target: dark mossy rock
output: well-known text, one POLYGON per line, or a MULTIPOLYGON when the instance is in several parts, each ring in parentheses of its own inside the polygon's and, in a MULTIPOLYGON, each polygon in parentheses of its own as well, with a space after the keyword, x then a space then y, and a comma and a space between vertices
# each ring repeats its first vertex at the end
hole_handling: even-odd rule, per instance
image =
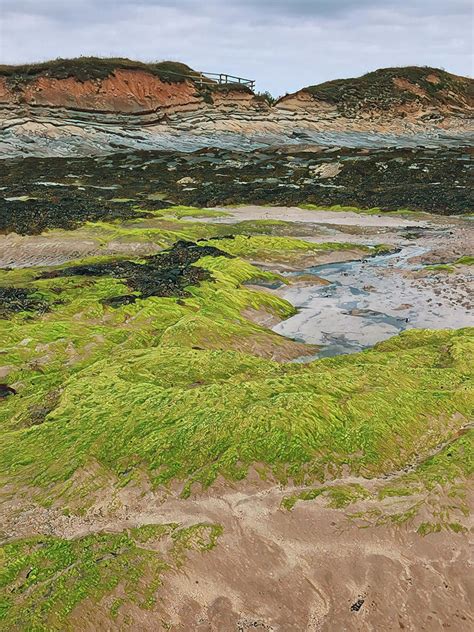
POLYGON ((13 388, 7 385, 8 384, 1 383, 0 386, 0 398, 5 398, 12 395, 16 395, 17 391, 13 388))
MULTIPOLYGON (((0 233, 15 232, 19 234, 39 234, 51 228, 73 229, 86 222, 106 221, 135 218, 147 215, 147 212, 141 212, 133 207, 136 202, 117 204, 97 197, 93 198, 74 193, 74 195, 53 196, 46 199, 12 200, 0 198, 0 233)), ((147 205, 149 209, 165 208, 168 204, 156 202, 147 205)))
POLYGON ((13 287, 0 287, 0 318, 7 318, 16 313, 25 311, 32 312, 44 312, 48 310, 49 306, 48 302, 37 296, 34 291, 23 288, 13 287))
POLYGON ((213 148, 190 153, 151 151, 120 153, 104 157, 70 158, 32 158, 6 161, 0 179, 4 200, 0 199, 0 233, 37 234, 52 228, 72 229, 86 222, 122 220, 149 217, 149 212, 167 208, 175 204, 204 208, 236 204, 251 204, 296 206, 309 203, 320 206, 342 205, 391 211, 402 209, 418 210, 446 215, 468 213, 472 206, 472 150, 465 148, 434 149, 426 148, 328 148, 302 152, 296 146, 290 153, 266 148, 247 153, 213 148), (339 166, 336 174, 330 177, 319 178, 319 170, 335 163, 339 166), (194 187, 183 187, 180 181, 184 178, 193 178, 194 187), (157 192, 164 199, 156 199, 157 192))
POLYGON ((151 296, 170 297, 183 296, 187 295, 186 287, 211 278, 208 271, 193 264, 203 257, 209 256, 232 258, 229 254, 211 246, 200 246, 192 242, 180 240, 169 249, 157 255, 146 257, 140 262, 129 260, 125 260, 102 263, 70 266, 62 269, 49 271, 42 273, 39 278, 52 278, 78 275, 100 277, 106 276, 123 280, 137 295, 128 294, 107 299, 105 303, 113 308, 132 303, 139 298, 147 298, 151 296))

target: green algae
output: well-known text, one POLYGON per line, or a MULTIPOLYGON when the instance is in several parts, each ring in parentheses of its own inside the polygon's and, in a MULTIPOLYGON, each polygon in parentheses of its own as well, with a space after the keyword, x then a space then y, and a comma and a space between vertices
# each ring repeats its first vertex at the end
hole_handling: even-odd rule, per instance
POLYGON ((289 511, 293 509, 298 500, 306 500, 308 501, 313 500, 324 494, 328 488, 326 487, 320 487, 318 488, 308 489, 293 495, 286 496, 282 499, 281 503, 281 507, 289 511))
POLYGON ((4 630, 75 630, 71 617, 84 601, 94 603, 118 593, 125 596, 111 598, 110 615, 115 618, 124 604, 131 602, 143 609, 153 608, 156 593, 161 585, 166 572, 181 568, 185 564, 188 551, 206 552, 215 547, 223 529, 219 524, 200 523, 184 528, 177 524, 149 525, 114 534, 100 533, 70 540, 43 535, 7 543, 0 548, 1 567, 0 576, 0 624, 4 630), (160 552, 156 548, 161 541, 160 552))
POLYGON ((407 468, 408 472, 392 473, 390 482, 385 483, 378 481, 375 486, 369 489, 357 484, 325 486, 305 489, 295 494, 284 497, 280 506, 290 511, 298 501, 312 500, 322 495, 328 499, 329 506, 336 508, 345 508, 360 500, 366 501, 366 508, 360 512, 350 508, 345 515, 361 527, 389 524, 397 526, 411 524, 420 535, 427 535, 445 530, 461 533, 466 532, 466 526, 458 521, 468 517, 470 512, 466 499, 469 482, 474 472, 474 430, 464 430, 447 445, 435 451, 433 455, 407 468), (409 507, 402 511, 396 509, 401 504, 409 507), (420 522, 420 515, 426 520, 420 522), (426 521, 428 516, 433 519, 426 521))
POLYGON ((181 480, 184 495, 190 493, 195 482, 208 487, 219 474, 232 479, 243 477, 251 464, 262 463, 282 483, 292 478, 308 481, 321 478, 329 463, 335 473, 344 466, 367 477, 404 467, 417 454, 429 453, 434 441, 449 440, 473 410, 472 369, 464 353, 473 340, 472 329, 453 332, 409 331, 364 353, 319 361, 306 365, 284 365, 226 351, 218 361, 219 373, 215 374, 215 356, 208 352, 173 346, 167 341, 166 380, 161 375, 162 350, 149 349, 135 354, 132 376, 126 367, 128 354, 115 351, 113 357, 73 373, 62 386, 60 401, 39 426, 8 431, 0 455, 1 470, 9 473, 9 479, 46 488, 67 479, 93 459, 117 477, 122 471, 144 466, 154 484, 166 484, 176 479, 181 480), (203 368, 190 373, 182 372, 182 364, 196 365, 196 354, 202 354, 203 368), (171 367, 169 357, 176 355, 176 373, 171 367), (236 367, 237 373, 224 368, 226 361, 236 367))
POLYGON ((474 256, 473 256, 466 255, 459 258, 455 261, 455 265, 466 265, 470 266, 474 265, 474 256))
MULTIPOLYGON (((287 319, 296 310, 278 296, 246 287, 246 283, 281 280, 279 276, 261 270, 240 258, 206 255, 192 264, 210 273, 208 279, 187 288, 185 296, 145 297, 112 309, 106 302, 131 293, 123 278, 84 276, 41 278, 44 269, 0 271, 0 286, 19 286, 48 302, 47 314, 19 313, 0 321, 0 363, 8 369, 8 380, 20 393, 1 402, 0 419, 4 433, 0 462, 4 482, 36 487, 35 500, 45 505, 66 503, 75 512, 88 505, 100 478, 80 488, 72 485, 73 476, 94 462, 104 479, 112 477, 118 487, 127 485, 140 471, 158 487, 178 482, 184 496, 212 484, 219 475, 236 480, 245 477, 249 468, 259 464, 261 478, 273 477, 284 483, 308 484, 349 471, 369 478, 404 468, 416 457, 427 457, 439 441, 451 441, 473 410, 472 369, 473 331, 408 331, 361 354, 326 359, 306 365, 284 365, 274 361, 293 343, 246 319, 248 310, 287 319)), ((155 218, 156 228, 139 228, 137 223, 94 223, 75 231, 108 242, 113 238, 154 239, 166 246, 180 238, 203 239, 199 244, 216 246, 232 256, 286 260, 310 253, 354 248, 354 244, 317 244, 266 234, 274 222, 238 225, 233 238, 224 236, 229 227, 155 218), (265 234, 238 234, 255 230, 265 234)), ((453 469, 453 482, 467 474, 454 466, 468 454, 462 451, 445 464, 417 468, 419 479, 392 483, 392 489, 429 489, 428 482, 453 469)), ((334 487, 325 494, 335 507, 350 504, 361 490, 334 487)), ((116 262, 125 258, 106 256, 68 263, 60 268, 116 262)), ((377 254, 389 247, 366 248, 367 254, 377 254)))
MULTIPOLYGON (((260 344, 262 353, 271 355, 275 349, 289 344, 287 340, 247 320, 241 314, 246 308, 261 309, 283 318, 294 314, 294 308, 284 300, 272 295, 242 287, 243 283, 259 279, 272 280, 276 275, 260 270, 241 260, 229 260, 223 257, 205 257, 196 264, 211 273, 213 279, 193 288, 188 287, 189 298, 158 297, 138 298, 135 303, 112 309, 106 306, 107 299, 131 293, 122 280, 105 277, 65 277, 38 279, 41 269, 21 273, 24 286, 39 291, 48 301, 55 302, 49 312, 36 318, 20 313, 0 322, 0 341, 1 364, 10 367, 9 382, 17 384, 21 396, 0 405, 0 422, 10 427, 28 427, 44 413, 44 400, 49 401, 70 375, 115 353, 128 352, 158 346, 191 348, 195 346, 212 349, 239 348, 255 349, 256 342, 260 344)), ((13 275, 19 281, 19 270, 0 273, 0 283, 13 275)))
POLYGON ((350 504, 359 500, 365 499, 370 496, 369 492, 360 484, 349 484, 345 485, 338 485, 328 488, 329 506, 333 508, 343 508, 350 504))
MULTIPOLYGON (((92 240, 97 243, 97 248, 105 248, 119 244, 133 246, 137 244, 148 245, 156 250, 168 248, 179 240, 197 241, 202 245, 217 246, 231 255, 246 258, 269 260, 295 261, 306 254, 316 254, 329 251, 354 250, 369 254, 380 254, 391 251, 392 247, 382 244, 371 247, 341 242, 329 242, 315 243, 283 236, 291 227, 291 223, 275 220, 247 220, 233 224, 204 223, 179 218, 186 217, 187 207, 171 207, 178 209, 177 213, 164 216, 164 211, 153 212, 153 217, 132 219, 125 221, 106 221, 88 222, 74 232, 75 237, 80 240, 92 240)), ((58 230, 54 230, 47 234, 60 239, 64 239, 71 234, 58 230)), ((207 209, 194 209, 193 215, 209 217, 207 209)))
POLYGON ((425 266, 425 270, 444 272, 451 273, 456 271, 456 266, 470 266, 474 265, 474 257, 469 255, 465 255, 461 257, 450 263, 436 264, 425 266))
POLYGON ((264 260, 290 261, 298 258, 303 254, 311 253, 316 254, 320 252, 347 250, 360 250, 364 252, 370 252, 370 248, 363 246, 355 246, 351 243, 332 242, 318 243, 312 243, 294 238, 263 235, 248 236, 242 235, 237 235, 231 239, 223 238, 219 240, 219 248, 234 256, 264 260))
POLYGON ((474 430, 467 430, 463 434, 441 450, 421 463, 414 472, 405 475, 399 478, 398 483, 405 486, 409 485, 418 489, 422 488, 431 491, 439 487, 451 488, 456 481, 465 480, 472 476, 474 472, 474 430))
MULTIPOLYGON (((105 221, 87 222, 73 233, 77 239, 94 240, 99 247, 106 247, 113 242, 126 243, 146 243, 153 244, 160 248, 169 247, 179 239, 194 240, 225 237, 230 234, 243 235, 267 235, 276 230, 280 230, 291 224, 272 220, 260 220, 244 221, 233 224, 204 223, 181 218, 202 217, 217 217, 226 215, 225 212, 189 207, 172 207, 163 211, 149 211, 149 217, 132 218, 126 221, 105 221)), ((71 234, 60 230, 52 230, 47 234, 63 239, 71 234)))
POLYGON ((444 272, 446 272, 451 273, 455 271, 455 269, 453 265, 445 264, 435 264, 433 265, 429 265, 425 267, 425 270, 444 272))
POLYGON ((220 210, 210 209, 205 209, 189 206, 178 206, 168 207, 165 211, 161 211, 167 216, 170 215, 178 219, 189 217, 208 218, 216 218, 229 216, 229 213, 220 210))
POLYGON ((117 278, 125 282, 133 293, 124 297, 113 297, 108 301, 114 300, 119 304, 124 302, 133 303, 138 297, 145 298, 152 296, 187 296, 187 286, 196 285, 210 276, 205 269, 192 265, 205 256, 213 256, 224 257, 229 255, 211 246, 199 246, 193 242, 179 240, 169 249, 156 255, 146 257, 141 260, 120 260, 107 263, 72 265, 59 269, 43 272, 38 278, 43 279, 59 278, 68 276, 105 277, 117 278))
POLYGON ((287 496, 282 499, 281 506, 285 509, 292 510, 297 501, 306 501, 313 500, 323 495, 327 500, 329 507, 337 509, 345 508, 348 505, 359 500, 370 497, 370 493, 360 484, 350 483, 352 484, 325 486, 304 490, 296 494, 287 496))
POLYGON ((439 523, 428 522, 424 522, 418 526, 417 533, 424 536, 434 533, 438 533, 444 530, 451 531, 458 534, 461 533, 465 533, 469 530, 458 522, 452 522, 447 524, 439 523))

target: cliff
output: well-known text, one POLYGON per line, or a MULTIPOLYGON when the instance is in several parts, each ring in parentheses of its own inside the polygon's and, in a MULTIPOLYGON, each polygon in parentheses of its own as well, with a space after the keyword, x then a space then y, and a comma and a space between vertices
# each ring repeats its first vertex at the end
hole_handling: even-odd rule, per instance
POLYGON ((227 147, 246 150, 264 146, 303 143, 362 146, 403 144, 408 145, 430 142, 462 143, 472 129, 473 97, 473 80, 430 68, 382 69, 356 79, 343 79, 305 88, 282 98, 271 107, 265 99, 241 83, 218 84, 184 64, 169 62, 149 64, 123 59, 78 58, 20 66, 0 66, 0 153, 2 157, 88 155, 131 149, 193 150, 208 146, 227 147))
POLYGON ((72 60, 59 60, 28 66, 0 66, 0 103, 24 108, 25 112, 38 107, 55 108, 86 112, 136 115, 158 113, 162 115, 183 111, 195 110, 209 105, 218 107, 230 105, 241 107, 258 108, 265 107, 264 102, 256 97, 247 86, 236 84, 221 85, 205 78, 187 65, 174 62, 164 62, 153 64, 146 64, 125 59, 107 60, 92 58, 80 58, 72 60))
POLYGON ((357 78, 335 80, 307 87, 295 93, 287 95, 278 101, 277 107, 297 111, 303 111, 326 118, 369 119, 405 119, 431 121, 440 121, 452 116, 463 118, 472 117, 474 110, 474 83, 472 79, 451 74, 443 70, 426 67, 405 67, 380 69, 357 78))

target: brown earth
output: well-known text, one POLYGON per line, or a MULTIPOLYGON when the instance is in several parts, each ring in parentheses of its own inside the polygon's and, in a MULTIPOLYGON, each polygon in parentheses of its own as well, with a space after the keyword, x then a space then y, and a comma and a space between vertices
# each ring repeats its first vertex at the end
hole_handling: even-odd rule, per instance
MULTIPOLYGON (((251 91, 231 85, 223 89, 206 88, 208 94, 206 99, 199 84, 190 78, 179 81, 165 79, 146 69, 117 67, 106 76, 79 77, 72 72, 67 76, 55 76, 46 70, 26 78, 12 66, 8 75, 0 76, 0 104, 70 108, 75 110, 133 114, 162 111, 173 112, 200 110, 207 103, 218 107, 229 106, 270 110, 266 102, 255 98, 251 91)), ((412 68, 382 69, 356 79, 337 80, 306 88, 283 97, 276 103, 276 110, 309 111, 324 118, 341 116, 366 118, 381 114, 386 118, 411 116, 415 118, 428 113, 444 116, 457 115, 472 115, 474 108, 473 80, 436 69, 412 68)))
MULTIPOLYGON (((0 103, 29 107, 40 106, 102 113, 129 114, 146 114, 159 111, 163 114, 198 110, 205 105, 204 96, 198 92, 197 87, 191 80, 171 83, 143 70, 116 69, 113 74, 105 78, 80 81, 76 77, 58 78, 40 75, 27 82, 15 84, 7 77, 0 77, 0 103)), ((252 93, 230 89, 226 91, 222 90, 216 93, 215 103, 217 107, 228 105, 250 107, 262 104, 256 102, 252 93)))
MULTIPOLYGON (((359 527, 346 511, 330 508, 322 498, 297 503, 292 511, 283 510, 280 503, 292 490, 269 483, 265 485, 255 473, 244 482, 231 487, 224 481, 217 482, 209 491, 188 499, 170 498, 164 501, 159 494, 141 489, 112 490, 104 480, 94 506, 83 516, 65 516, 59 509, 27 506, 19 499, 5 506, 7 531, 16 537, 41 533, 70 538, 103 531, 114 532, 137 526, 177 521, 186 526, 202 521, 222 524, 224 530, 217 547, 204 555, 190 552, 184 568, 165 574, 156 607, 147 612, 130 603, 123 604, 115 622, 108 615, 111 601, 120 594, 120 587, 99 602, 86 600, 74 609, 71 620, 74 629, 95 632, 99 622, 110 632, 125 629, 159 631, 245 632, 254 629, 271 632, 376 632, 396 630, 415 632, 463 632, 472 626, 474 618, 469 606, 474 597, 468 537, 444 531, 421 537, 413 524, 359 527), (125 624, 130 614, 134 623, 132 629, 125 624)), ((414 502, 412 498, 389 499, 388 511, 403 511, 414 502)), ((360 501, 351 511, 370 509, 366 501, 360 501)), ((358 483, 372 488, 376 482, 357 479, 358 483)))

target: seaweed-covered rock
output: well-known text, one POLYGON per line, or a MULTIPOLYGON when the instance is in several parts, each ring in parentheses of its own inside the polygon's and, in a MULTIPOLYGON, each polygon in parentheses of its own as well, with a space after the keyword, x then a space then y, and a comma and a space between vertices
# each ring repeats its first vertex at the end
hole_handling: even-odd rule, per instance
POLYGON ((0 289, 0 318, 9 318, 13 313, 27 311, 43 312, 48 310, 48 303, 34 294, 35 292, 24 288, 12 287, 4 287, 0 289))
MULTIPOLYGON (((14 200, 0 199, 0 233, 15 232, 19 234, 39 234, 48 229, 54 228, 73 229, 86 221, 108 221, 116 219, 126 219, 140 216, 140 212, 134 209, 131 203, 115 203, 81 195, 74 194, 44 199, 14 200)), ((165 207, 165 203, 155 201, 152 208, 165 207)))
POLYGON ((105 276, 124 280, 130 289, 138 294, 114 297, 107 299, 107 304, 113 307, 118 307, 122 305, 132 303, 138 298, 147 298, 151 296, 181 296, 186 295, 186 286, 198 284, 202 281, 212 277, 208 271, 193 264, 203 257, 209 256, 218 257, 232 257, 227 253, 211 246, 199 246, 193 242, 180 240, 168 250, 157 255, 146 257, 141 263, 130 260, 72 266, 58 270, 44 272, 39 278, 51 278, 77 275, 98 277, 105 276))
POLYGON ((0 399, 5 398, 11 395, 16 395, 17 391, 13 388, 7 385, 8 384, 1 383, 0 386, 0 399))

